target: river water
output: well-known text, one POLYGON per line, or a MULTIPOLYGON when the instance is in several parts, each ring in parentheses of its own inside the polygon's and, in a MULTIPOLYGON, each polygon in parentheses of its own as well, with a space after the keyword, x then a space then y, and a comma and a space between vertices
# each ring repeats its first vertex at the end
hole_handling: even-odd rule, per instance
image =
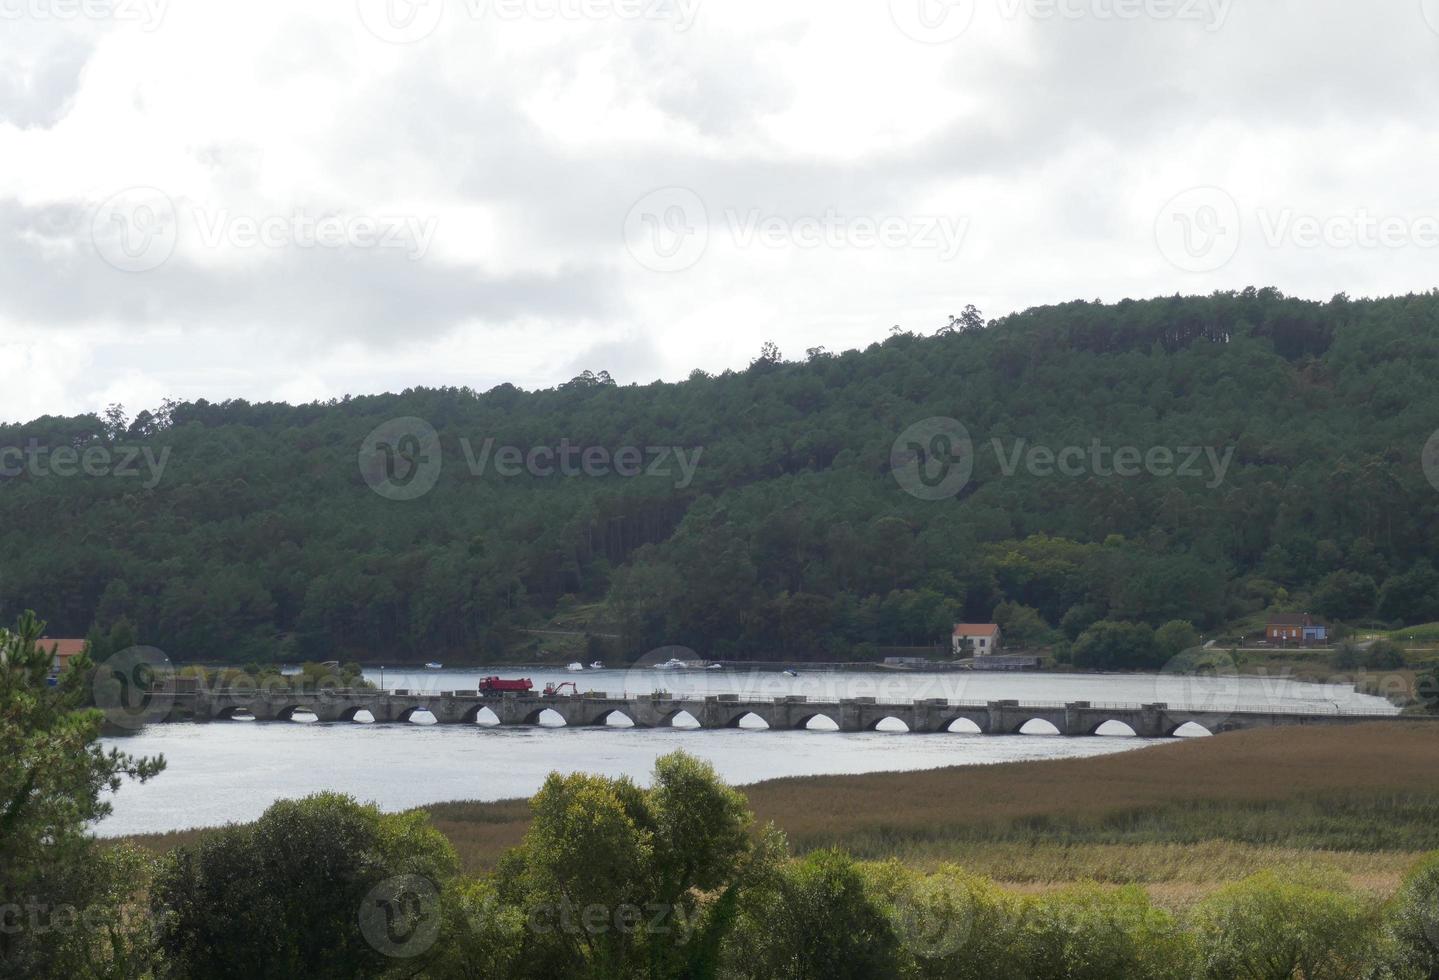
MULTIPOLYGON (((494 800, 531 795, 550 771, 584 771, 644 780, 657 756, 680 747, 713 763, 724 778, 736 784, 783 776, 891 771, 1106 754, 1153 744, 1117 726, 1106 726, 1104 737, 909 735, 898 722, 874 733, 840 733, 818 718, 810 731, 634 729, 621 718, 600 729, 496 728, 483 724, 435 726, 422 716, 407 724, 224 721, 154 725, 133 736, 105 739, 105 745, 140 755, 164 754, 169 768, 147 785, 126 784, 112 799, 114 813, 95 828, 100 836, 169 831, 253 819, 277 799, 327 790, 345 792, 389 811, 449 800, 494 800)), ((528 677, 535 683, 575 681, 579 689, 634 694, 664 689, 680 697, 724 693, 761 697, 803 693, 813 702, 868 695, 886 703, 941 696, 953 701, 1018 700, 1022 702, 1165 703, 1219 711, 1241 708, 1396 712, 1389 703, 1342 686, 1303 684, 1283 679, 1149 675, 1074 675, 1039 673, 802 672, 796 678, 773 672, 661 671, 646 667, 629 670, 489 670, 505 678, 528 677)), ((479 681, 477 671, 384 670, 384 687, 426 691, 473 690, 479 681)), ((1053 731, 1039 722, 1025 730, 1053 731)), ((380 682, 378 669, 366 676, 380 682)))

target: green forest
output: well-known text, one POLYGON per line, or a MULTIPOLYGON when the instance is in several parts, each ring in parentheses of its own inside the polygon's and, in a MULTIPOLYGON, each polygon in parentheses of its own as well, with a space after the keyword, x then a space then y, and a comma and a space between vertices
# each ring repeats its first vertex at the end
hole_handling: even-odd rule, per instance
MULTIPOLYGON (((882 647, 946 642, 954 620, 1000 621, 1017 642, 1071 642, 1098 621, 1158 627, 1179 619, 1208 632, 1269 609, 1310 612, 1336 622, 1393 627, 1439 619, 1439 493, 1422 462, 1439 410, 1439 294, 1318 303, 1254 288, 1210 296, 1045 306, 987 322, 973 307, 938 329, 902 330, 865 349, 786 356, 769 344, 747 369, 669 383, 619 384, 599 370, 549 390, 426 388, 301 405, 197 401, 0 425, 0 622, 40 609, 57 637, 121 623, 178 660, 500 658, 523 634, 580 608, 612 656, 680 643, 712 658, 840 659, 882 647), (419 418, 439 435, 422 453, 441 462, 433 488, 409 500, 378 492, 363 451, 377 426, 419 418), (956 420, 970 436, 972 476, 952 493, 911 492, 894 469, 908 451, 922 470, 937 446, 900 437, 934 419, 956 420), (589 472, 512 464, 538 447, 569 447, 589 472), (1117 473, 1122 448, 1173 451, 1173 467, 1117 473), (1050 465, 1069 446, 1070 469, 1050 465)), ((414 467, 417 447, 397 440, 399 468, 414 467)))

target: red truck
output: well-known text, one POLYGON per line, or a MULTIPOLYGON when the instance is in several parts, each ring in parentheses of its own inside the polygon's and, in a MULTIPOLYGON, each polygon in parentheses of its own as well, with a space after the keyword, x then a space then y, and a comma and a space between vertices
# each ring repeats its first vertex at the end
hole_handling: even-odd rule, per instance
POLYGON ((530 679, 503 679, 496 676, 491 676, 481 679, 478 690, 485 693, 499 693, 503 692, 524 693, 533 691, 533 685, 530 679))

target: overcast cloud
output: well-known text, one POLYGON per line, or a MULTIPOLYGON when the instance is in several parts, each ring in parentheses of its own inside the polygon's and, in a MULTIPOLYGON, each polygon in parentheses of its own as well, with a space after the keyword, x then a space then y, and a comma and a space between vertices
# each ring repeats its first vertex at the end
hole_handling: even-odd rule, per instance
POLYGON ((894 324, 929 333, 971 301, 991 316, 1043 303, 1273 285, 1313 299, 1429 290, 1439 266, 1439 194, 1432 189, 1438 146, 1439 0, 882 0, 829 4, 783 0, 345 0, 217 5, 196 0, 0 0, 0 420, 157 404, 162 397, 299 401, 433 384, 552 386, 588 367, 631 383, 744 366, 770 338, 791 358, 817 344, 839 350, 881 339, 894 324))

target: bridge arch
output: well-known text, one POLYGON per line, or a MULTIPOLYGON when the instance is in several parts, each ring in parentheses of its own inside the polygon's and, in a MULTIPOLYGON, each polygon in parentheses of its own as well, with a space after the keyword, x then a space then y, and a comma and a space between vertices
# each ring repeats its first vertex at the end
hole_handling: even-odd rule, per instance
POLYGON ((840 727, 834 718, 827 712, 820 711, 803 716, 795 723, 794 728, 798 730, 829 731, 838 731, 840 727), (814 723, 822 719, 824 723, 814 728, 814 723))
POLYGON ((948 733, 972 735, 984 734, 987 724, 987 718, 983 724, 974 718, 966 715, 955 716, 941 720, 938 729, 941 733, 948 733))
POLYGON ((641 727, 630 714, 619 708, 604 709, 588 720, 587 724, 594 726, 602 726, 628 728, 641 727), (623 722, 616 724, 619 719, 623 719, 623 722))
POLYGON ((1050 720, 1042 717, 1031 717, 1021 723, 1013 729, 1013 734, 1029 735, 1047 737, 1056 736, 1062 734, 1060 727, 1050 720))
POLYGON ((681 708, 668 712, 659 722, 660 726, 673 728, 678 730, 697 729, 703 727, 699 720, 687 710, 681 708))
POLYGON ((768 718, 749 710, 745 710, 737 713, 727 719, 723 727, 730 728, 758 728, 762 725, 765 730, 773 727, 768 718), (745 724, 746 720, 751 720, 760 724, 745 724))
POLYGON ((1217 733, 1207 725, 1202 722, 1194 720, 1186 720, 1171 727, 1164 733, 1165 737, 1180 738, 1209 737, 1217 733))
POLYGON ((887 715, 875 720, 866 726, 866 730, 870 731, 892 733, 907 733, 911 731, 909 724, 899 717, 892 715, 887 715))
POLYGON ((413 704, 406 707, 394 715, 394 720, 401 723, 408 723, 428 725, 436 724, 438 720, 427 705, 413 704), (433 720, 428 721, 415 718, 415 714, 426 714, 433 720))
POLYGON ((371 724, 377 721, 375 712, 370 705, 361 704, 348 707, 340 711, 336 717, 335 721, 363 724, 371 724), (368 721, 357 716, 362 714, 367 715, 368 721))
POLYGON ((257 716, 250 706, 242 704, 240 705, 231 705, 223 708, 216 712, 215 717, 220 720, 241 721, 257 721, 257 716))
POLYGON ((492 727, 500 724, 500 719, 490 706, 483 704, 478 704, 465 711, 461 718, 461 722, 467 724, 477 724, 492 727))
POLYGON ((1108 719, 1093 726, 1086 734, 1093 736, 1119 738, 1128 737, 1138 737, 1138 734, 1132 726, 1125 722, 1117 719, 1108 719))
POLYGON ((545 705, 532 710, 523 720, 523 724, 549 728, 568 727, 571 720, 552 706, 545 705))
POLYGON ((281 707, 275 711, 272 717, 278 721, 308 723, 317 719, 313 710, 310 706, 302 704, 289 704, 281 707), (311 716, 297 718, 296 715, 306 715, 311 716))

